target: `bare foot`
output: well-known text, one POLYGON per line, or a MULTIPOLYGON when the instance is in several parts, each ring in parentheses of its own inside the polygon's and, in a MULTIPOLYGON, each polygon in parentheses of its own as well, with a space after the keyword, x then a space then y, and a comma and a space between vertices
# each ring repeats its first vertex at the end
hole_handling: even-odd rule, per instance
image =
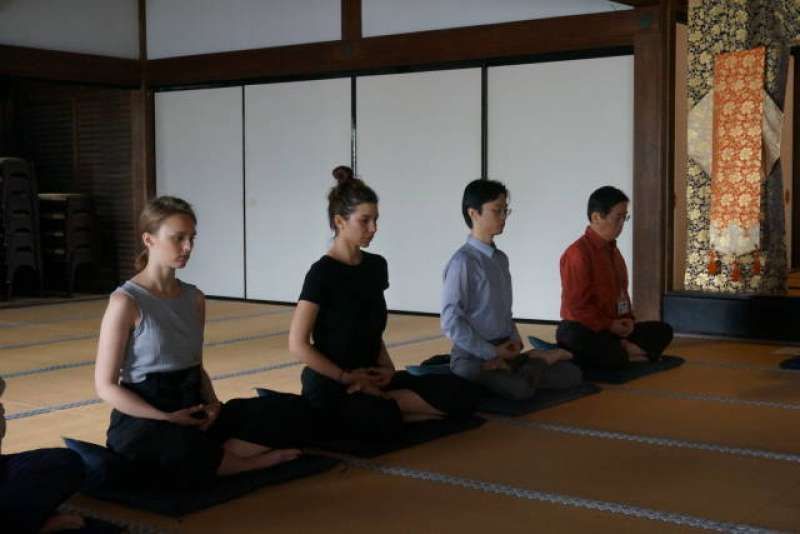
POLYGON ((436 414, 414 413, 403 413, 402 417, 404 423, 409 423, 425 421, 434 420, 439 420, 444 418, 444 416, 436 414))
POLYGON ((621 342, 624 349, 628 355, 632 359, 647 359, 647 353, 637 345, 625 339, 624 338, 621 342))
POLYGON ((85 523, 82 517, 76 514, 57 514, 47 519, 40 531, 42 533, 48 533, 69 530, 76 530, 84 527, 85 523))
POLYGON ((530 352, 530 357, 541 359, 545 361, 548 365, 552 365, 560 361, 566 361, 572 359, 573 355, 569 352, 560 348, 547 350, 535 350, 530 352))
POLYGON ((247 458, 259 455, 269 451, 271 449, 265 446, 233 438, 232 438, 223 443, 224 450, 243 458, 247 458))
POLYGON ((268 467, 291 461, 296 459, 302 455, 302 451, 299 449, 274 449, 260 455, 262 467, 268 467))

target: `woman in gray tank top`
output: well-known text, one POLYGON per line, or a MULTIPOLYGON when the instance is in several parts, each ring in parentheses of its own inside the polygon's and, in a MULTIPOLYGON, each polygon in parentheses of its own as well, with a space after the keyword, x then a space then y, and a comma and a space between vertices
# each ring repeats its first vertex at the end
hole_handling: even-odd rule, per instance
POLYGON ((234 399, 223 404, 218 399, 202 361, 205 297, 195 286, 179 281, 174 273, 189 261, 195 235, 196 218, 188 202, 172 197, 160 197, 149 202, 140 218, 141 235, 146 248, 137 260, 137 274, 113 293, 102 321, 95 372, 95 386, 99 396, 114 407, 106 439, 109 448, 132 461, 149 477, 156 475, 184 486, 211 481, 216 475, 230 475, 290 461, 302 454, 298 448, 311 439, 311 412, 303 399, 297 395, 280 394, 264 398, 234 399))

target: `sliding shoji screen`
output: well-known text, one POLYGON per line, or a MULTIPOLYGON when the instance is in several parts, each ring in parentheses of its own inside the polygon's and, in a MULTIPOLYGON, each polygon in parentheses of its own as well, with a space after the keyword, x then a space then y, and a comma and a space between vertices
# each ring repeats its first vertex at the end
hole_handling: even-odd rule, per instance
POLYGON ((357 80, 358 172, 380 197, 379 230, 371 249, 385 256, 389 265, 390 288, 386 293, 389 309, 439 313, 443 269, 449 257, 463 243, 468 232, 460 212, 461 198, 465 184, 481 175, 481 78, 479 69, 460 69, 430 72, 362 77, 357 80))
MULTIPOLYGON (((514 285, 515 317, 544 320, 559 320, 560 292, 559 259, 564 249, 582 234, 587 224, 586 206, 588 197, 593 190, 604 185, 618 186, 632 198, 633 178, 633 56, 614 57, 496 67, 488 70, 488 176, 505 182, 510 189, 513 213, 509 219, 504 234, 496 239, 499 247, 509 254, 514 285)), ((620 238, 618 244, 631 270, 632 226, 629 222, 620 238)))
POLYGON ((339 164, 349 165, 351 148, 351 115, 350 78, 247 86, 245 95, 246 147, 246 241, 247 297, 252 299, 294 301, 298 298, 305 275, 311 264, 327 251, 332 237, 327 218, 327 191, 335 184, 330 171, 339 164))
POLYGON ((192 257, 187 267, 177 274, 181 279, 195 284, 208 295, 244 298, 243 164, 242 87, 229 88, 180 91, 156 93, 155 102, 156 158, 157 189, 158 195, 172 195, 184 198, 194 206, 198 219, 198 236, 192 257))

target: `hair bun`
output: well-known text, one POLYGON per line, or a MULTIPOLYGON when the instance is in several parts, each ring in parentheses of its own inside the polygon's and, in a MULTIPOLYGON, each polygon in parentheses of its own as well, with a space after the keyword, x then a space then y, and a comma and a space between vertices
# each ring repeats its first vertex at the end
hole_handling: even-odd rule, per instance
POLYGON ((335 180, 340 184, 342 184, 353 180, 354 178, 352 169, 348 166, 340 165, 333 169, 332 174, 335 180))

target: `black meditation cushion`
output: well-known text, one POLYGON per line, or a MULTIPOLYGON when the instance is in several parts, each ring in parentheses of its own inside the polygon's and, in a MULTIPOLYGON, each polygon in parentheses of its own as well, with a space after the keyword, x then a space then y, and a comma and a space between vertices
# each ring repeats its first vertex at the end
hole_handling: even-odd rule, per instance
POLYGON ((146 480, 136 475, 133 465, 124 458, 102 446, 64 437, 66 446, 79 454, 83 460, 87 471, 87 478, 83 493, 92 497, 170 516, 177 517, 231 500, 264 486, 277 484, 323 472, 337 464, 339 460, 315 455, 305 455, 293 461, 260 470, 247 472, 227 477, 219 477, 212 485, 194 488, 176 488, 146 480))

